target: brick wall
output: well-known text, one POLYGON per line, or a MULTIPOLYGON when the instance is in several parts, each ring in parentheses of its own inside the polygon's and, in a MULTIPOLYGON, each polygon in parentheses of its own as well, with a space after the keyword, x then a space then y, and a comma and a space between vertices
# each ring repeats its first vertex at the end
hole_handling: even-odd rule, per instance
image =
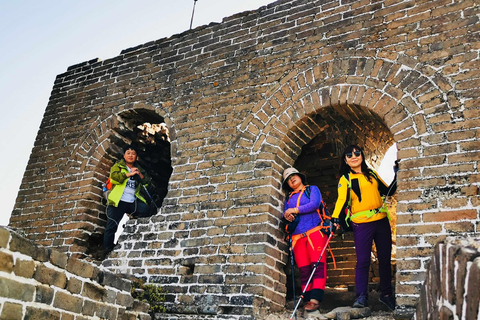
POLYGON ((149 305, 133 299, 130 293, 132 286, 130 281, 121 278, 107 270, 57 251, 33 244, 17 233, 6 228, 0 226, 0 319, 11 320, 44 319, 58 320, 69 319, 81 320, 98 319, 146 320, 151 318, 148 314, 149 305))
POLYGON ((280 187, 282 170, 301 158, 305 145, 319 136, 332 145, 330 159, 337 159, 343 145, 356 142, 365 146, 373 163, 377 163, 390 145, 396 142, 401 165, 398 179, 396 292, 399 305, 412 309, 417 303, 426 265, 436 243, 449 235, 478 233, 479 223, 479 79, 479 6, 477 1, 365 0, 329 1, 280 0, 256 11, 241 13, 224 19, 222 23, 209 25, 125 50, 112 59, 87 61, 70 67, 57 77, 22 183, 10 222, 11 226, 24 229, 28 237, 38 243, 83 257, 99 242, 106 221, 100 186, 114 160, 119 156, 117 145, 133 140, 132 128, 143 121, 159 118, 171 128, 171 160, 173 171, 169 178, 168 193, 159 214, 153 218, 130 223, 118 249, 106 264, 116 272, 126 271, 172 287, 172 305, 197 312, 224 312, 252 314, 260 310, 283 308, 286 293, 284 267, 287 262, 287 250, 279 227, 283 196, 280 187), (208 310, 203 310, 205 293, 211 293, 208 310))
POLYGON ((426 280, 421 289, 419 302, 416 313, 416 320, 431 319, 480 319, 480 298, 478 286, 480 279, 480 238, 449 238, 437 244, 432 257, 428 264, 426 272, 426 280))

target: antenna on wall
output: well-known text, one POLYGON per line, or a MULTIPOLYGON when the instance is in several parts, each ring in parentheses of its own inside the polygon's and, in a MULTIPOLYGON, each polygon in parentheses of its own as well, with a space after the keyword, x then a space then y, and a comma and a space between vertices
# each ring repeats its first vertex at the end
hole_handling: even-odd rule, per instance
POLYGON ((196 3, 198 0, 194 0, 193 10, 192 13, 190 25, 190 29, 192 29, 193 20, 195 11, 195 7, 196 3))

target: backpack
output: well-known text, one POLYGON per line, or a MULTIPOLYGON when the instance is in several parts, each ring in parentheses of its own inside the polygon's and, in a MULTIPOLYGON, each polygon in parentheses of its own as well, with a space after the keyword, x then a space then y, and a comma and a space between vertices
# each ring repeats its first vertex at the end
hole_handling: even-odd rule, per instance
POLYGON ((108 201, 108 197, 111 190, 113 186, 113 185, 110 180, 110 176, 106 182, 102 184, 102 190, 104 198, 108 201))
POLYGON ((347 199, 346 204, 342 210, 341 210, 338 218, 340 226, 342 230, 342 232, 349 232, 353 231, 351 219, 351 200, 350 193, 352 188, 351 183, 350 176, 348 173, 343 175, 348 182, 347 187, 347 199))
MULTIPOLYGON (((319 208, 317 208, 317 213, 319 214, 321 221, 321 231, 328 236, 331 231, 331 215, 322 197, 319 208)), ((294 221, 290 222, 291 221, 286 220, 285 231, 288 235, 292 235, 294 231, 300 220, 298 213, 295 217, 294 221)), ((299 196, 299 201, 303 193, 310 200, 310 193, 311 193, 309 184, 307 185, 304 190, 299 196)), ((287 195, 286 201, 288 201, 290 195, 287 195)))
MULTIPOLYGON (((347 201, 345 207, 340 211, 339 218, 339 223, 344 233, 345 232, 349 232, 353 231, 351 217, 352 217, 351 208, 351 198, 352 184, 349 173, 347 173, 343 175, 347 181, 348 182, 347 187, 347 201)), ((375 172, 371 171, 372 176, 376 179, 379 184, 378 179, 378 178, 375 172)))

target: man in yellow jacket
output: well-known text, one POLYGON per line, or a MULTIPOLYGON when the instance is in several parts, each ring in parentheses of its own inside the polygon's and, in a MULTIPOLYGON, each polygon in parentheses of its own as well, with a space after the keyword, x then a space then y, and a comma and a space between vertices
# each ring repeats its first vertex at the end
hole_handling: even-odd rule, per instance
POLYGON ((146 217, 150 216, 150 208, 140 193, 142 185, 147 186, 150 181, 150 179, 143 169, 137 164, 137 151, 134 146, 129 145, 124 148, 124 154, 122 159, 113 165, 110 171, 110 181, 113 186, 108 196, 107 205, 107 222, 104 237, 104 248, 107 255, 114 247, 114 237, 119 224, 125 213, 138 217, 146 217))

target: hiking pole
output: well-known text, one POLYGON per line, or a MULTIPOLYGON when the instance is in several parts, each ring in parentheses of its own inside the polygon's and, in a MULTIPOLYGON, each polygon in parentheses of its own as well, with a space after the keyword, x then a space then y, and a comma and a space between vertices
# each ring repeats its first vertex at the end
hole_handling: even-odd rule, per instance
POLYGON ((134 178, 143 188, 146 193, 150 199, 152 203, 153 203, 157 210, 157 214, 159 209, 152 197, 145 186, 141 181, 141 179, 139 175, 137 173, 134 177, 134 178))
POLYGON ((294 309, 292 314, 289 320, 292 320, 294 315, 296 315, 296 311, 298 308, 301 302, 304 297, 305 292, 306 292, 310 282, 311 281, 316 270, 325 252, 330 240, 333 236, 333 232, 330 232, 330 233, 329 237, 328 237, 324 247, 321 252, 320 256, 316 263, 314 264, 314 268, 309 278, 301 295, 297 304, 294 309))
MULTIPOLYGON (((295 276, 294 257, 292 241, 292 237, 290 235, 289 240, 291 256, 291 272, 292 280, 293 292, 293 296, 294 306, 296 303, 296 295, 295 276)), ((295 319, 297 319, 297 315, 295 313, 295 319)))
POLYGON ((144 190, 150 199, 152 203, 153 203, 157 210, 157 213, 159 209, 152 197, 145 186, 142 184, 141 184, 144 189, 144 190))

